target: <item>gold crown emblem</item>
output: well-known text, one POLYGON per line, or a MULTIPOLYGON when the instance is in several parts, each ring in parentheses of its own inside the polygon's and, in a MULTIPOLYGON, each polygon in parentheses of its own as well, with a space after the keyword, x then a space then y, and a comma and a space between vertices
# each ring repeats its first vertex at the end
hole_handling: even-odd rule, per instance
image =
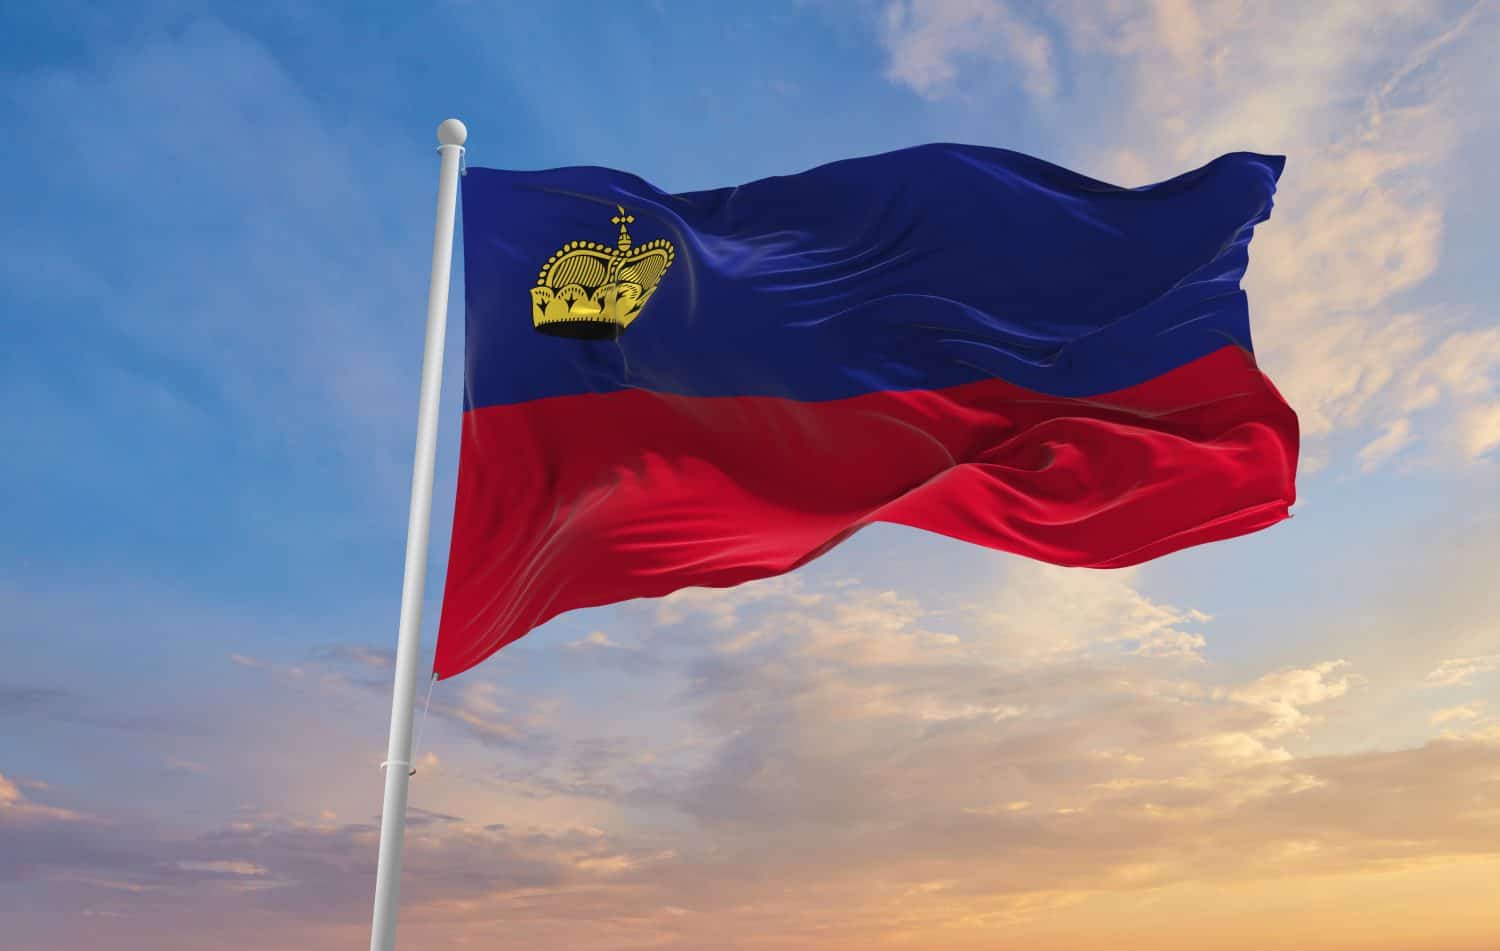
POLYGON ((534 328, 540 332, 558 336, 587 339, 616 338, 636 319, 658 286, 675 255, 671 243, 659 238, 634 249, 626 226, 636 220, 619 205, 611 223, 620 225, 615 248, 591 241, 572 241, 552 255, 541 269, 537 286, 531 289, 534 328))

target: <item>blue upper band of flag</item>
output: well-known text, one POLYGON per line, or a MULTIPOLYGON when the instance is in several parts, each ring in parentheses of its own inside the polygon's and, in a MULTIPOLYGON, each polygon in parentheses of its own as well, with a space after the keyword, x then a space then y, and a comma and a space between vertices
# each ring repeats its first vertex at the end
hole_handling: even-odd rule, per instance
POLYGON ((809 171, 713 190, 671 195, 630 174, 594 166, 527 172, 470 168, 462 183, 467 309, 467 408, 635 388, 693 396, 766 396, 818 402, 883 390, 934 389, 996 378, 1045 394, 1079 398, 1131 387, 1231 344, 1251 349, 1246 299, 1240 288, 1252 228, 1269 215, 1282 157, 1232 152, 1177 178, 1141 188, 1114 187, 1017 152, 942 143, 833 163, 809 171), (569 340, 531 332, 528 295, 549 250, 584 237, 609 242, 618 205, 634 217, 629 229, 637 243, 664 238, 677 249, 670 271, 630 331, 613 340, 569 340))

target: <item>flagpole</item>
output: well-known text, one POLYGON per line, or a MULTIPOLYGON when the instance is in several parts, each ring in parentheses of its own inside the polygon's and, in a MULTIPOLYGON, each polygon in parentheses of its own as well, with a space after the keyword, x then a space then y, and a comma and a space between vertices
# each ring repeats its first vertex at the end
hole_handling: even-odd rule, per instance
POLYGON ((370 951, 394 951, 412 743, 413 714, 417 683, 422 606, 428 545, 437 430, 459 169, 467 133, 463 122, 450 117, 437 128, 441 161, 412 484, 387 758, 383 764, 385 776, 370 951))

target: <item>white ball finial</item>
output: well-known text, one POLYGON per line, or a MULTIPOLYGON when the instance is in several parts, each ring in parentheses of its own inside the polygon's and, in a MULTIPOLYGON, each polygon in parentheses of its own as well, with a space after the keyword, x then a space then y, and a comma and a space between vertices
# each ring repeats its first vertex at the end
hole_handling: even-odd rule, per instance
POLYGON ((443 121, 438 128, 437 135, 440 144, 444 146, 452 145, 461 146, 465 144, 467 136, 466 125, 456 118, 450 118, 443 121))

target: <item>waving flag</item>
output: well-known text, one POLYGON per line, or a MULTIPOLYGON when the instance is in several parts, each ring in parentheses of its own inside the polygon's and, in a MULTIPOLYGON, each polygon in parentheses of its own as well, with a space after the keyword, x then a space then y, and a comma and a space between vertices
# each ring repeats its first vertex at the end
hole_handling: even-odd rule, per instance
POLYGON ((627 173, 592 166, 527 172, 470 168, 462 187, 466 304, 466 391, 456 512, 434 672, 457 675, 559 613, 697 586, 724 587, 796 569, 873 521, 900 523, 1063 566, 1119 567, 1264 528, 1286 517, 1295 497, 1298 419, 1255 365, 1242 279, 1254 226, 1268 217, 1282 158, 1235 152, 1157 186, 1121 189, 1011 151, 942 144, 856 159, 730 188, 670 195, 627 173))

